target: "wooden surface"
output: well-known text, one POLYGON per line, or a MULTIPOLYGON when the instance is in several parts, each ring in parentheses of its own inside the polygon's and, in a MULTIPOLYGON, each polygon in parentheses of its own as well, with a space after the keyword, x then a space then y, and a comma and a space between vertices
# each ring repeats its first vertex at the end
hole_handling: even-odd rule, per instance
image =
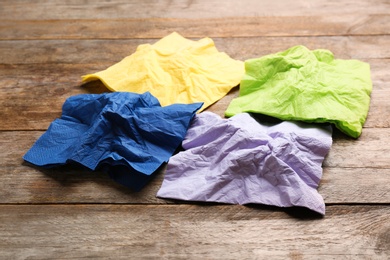
MULTIPOLYGON (((293 1, 283 0, 126 1, 113 0, 109 1, 28 1, 0 0, 0 259, 283 259, 390 259, 390 2, 386 0, 293 1), (175 30, 186 37, 196 39, 208 36, 214 40, 218 49, 237 59, 244 60, 283 50, 301 43, 311 49, 322 48, 331 50, 337 58, 347 59, 354 58, 370 63, 373 83, 372 97, 369 114, 361 138, 354 140, 336 131, 333 135, 334 143, 324 163, 324 174, 318 190, 326 202, 326 216, 320 219, 306 210, 297 208, 283 209, 258 205, 248 206, 190 203, 155 198, 163 178, 162 172, 141 192, 135 193, 113 182, 104 173, 83 171, 72 167, 50 170, 33 167, 22 160, 23 155, 61 112, 61 107, 66 98, 79 93, 101 93, 105 90, 100 83, 81 84, 81 75, 105 69, 133 52, 139 44, 154 42, 175 30)), ((208 109, 222 116, 231 99, 238 95, 238 88, 208 109)))

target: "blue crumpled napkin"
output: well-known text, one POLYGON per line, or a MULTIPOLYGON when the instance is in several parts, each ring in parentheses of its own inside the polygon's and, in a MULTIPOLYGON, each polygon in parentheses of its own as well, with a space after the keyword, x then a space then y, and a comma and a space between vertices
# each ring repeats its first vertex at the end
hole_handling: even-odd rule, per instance
POLYGON ((174 104, 169 106, 161 107, 159 101, 148 92, 141 94, 125 92, 117 92, 101 94, 83 94, 71 97, 65 101, 61 118, 54 120, 48 129, 24 156, 24 160, 38 166, 49 167, 71 163, 78 163, 92 170, 98 169, 107 171, 112 179, 137 191, 141 189, 151 179, 152 175, 163 163, 168 161, 171 156, 180 145, 186 133, 192 118, 204 103, 182 104, 174 104))

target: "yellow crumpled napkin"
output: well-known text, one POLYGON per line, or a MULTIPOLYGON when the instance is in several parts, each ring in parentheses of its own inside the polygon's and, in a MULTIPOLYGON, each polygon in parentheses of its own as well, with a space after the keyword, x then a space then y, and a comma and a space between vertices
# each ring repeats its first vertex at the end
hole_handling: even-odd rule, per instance
POLYGON ((148 91, 158 99, 162 106, 178 103, 184 103, 205 102, 200 111, 206 108, 223 97, 234 87, 239 84, 241 79, 245 72, 244 65, 242 61, 235 60, 229 57, 226 53, 220 52, 216 48, 212 39, 208 38, 204 38, 197 41, 189 40, 174 32, 152 45, 148 44, 139 45, 136 52, 110 67, 105 70, 92 74, 81 76, 84 82, 95 80, 101 80, 107 88, 113 91, 123 91, 141 93, 148 91))

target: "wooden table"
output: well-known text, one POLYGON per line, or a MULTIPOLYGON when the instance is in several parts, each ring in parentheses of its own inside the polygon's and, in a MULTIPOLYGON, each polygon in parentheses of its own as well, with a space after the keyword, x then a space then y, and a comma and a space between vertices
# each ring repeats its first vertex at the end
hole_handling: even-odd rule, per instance
MULTIPOLYGON (((141 1, 59 1, 27 1, 1 0, 0 6, 0 259, 69 259, 74 258, 111 259, 337 259, 389 259, 390 255, 390 6, 389 0, 301 1, 273 0, 141 1), (193 39, 211 37, 220 51, 224 51, 233 58, 243 60, 281 51, 300 43, 311 49, 322 48, 331 50, 337 58, 346 59, 354 58, 370 63, 373 83, 372 99, 369 114, 361 137, 355 140, 337 132, 333 135, 334 143, 324 163, 324 174, 318 191, 325 199, 327 212, 325 218, 317 218, 305 211, 262 206, 248 206, 176 202, 155 198, 163 178, 162 172, 141 192, 135 193, 115 183, 102 173, 95 173, 68 167, 52 170, 43 170, 23 162, 23 155, 61 112, 61 107, 66 98, 79 93, 99 93, 105 90, 99 82, 87 87, 81 85, 81 75, 102 70, 134 52, 139 44, 154 42, 174 31, 193 39)), ((239 94, 237 88, 226 97, 208 109, 222 115, 231 99, 239 94)))

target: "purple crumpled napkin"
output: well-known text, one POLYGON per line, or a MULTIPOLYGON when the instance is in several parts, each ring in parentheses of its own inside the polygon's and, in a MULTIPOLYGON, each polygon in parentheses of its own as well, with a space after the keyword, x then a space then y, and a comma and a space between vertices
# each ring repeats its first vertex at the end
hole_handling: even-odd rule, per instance
POLYGON ((175 155, 169 160, 163 183, 157 194, 158 197, 192 201, 200 201, 239 204, 257 203, 282 207, 300 206, 308 208, 323 215, 325 214, 325 206, 322 196, 316 191, 322 175, 322 163, 332 144, 331 131, 330 125, 316 125, 284 121, 278 124, 260 123, 246 113, 239 114, 228 119, 223 119, 211 112, 203 112, 194 118, 182 144, 185 150, 175 155))

